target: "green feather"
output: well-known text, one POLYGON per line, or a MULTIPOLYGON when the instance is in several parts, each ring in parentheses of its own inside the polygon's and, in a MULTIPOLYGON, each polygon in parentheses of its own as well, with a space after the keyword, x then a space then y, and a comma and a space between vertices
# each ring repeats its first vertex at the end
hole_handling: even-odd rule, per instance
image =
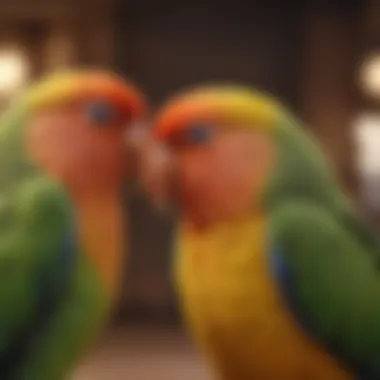
POLYGON ((83 255, 78 254, 81 249, 77 246, 71 247, 75 252, 61 252, 75 225, 72 205, 64 189, 41 172, 28 157, 24 144, 24 135, 28 112, 25 102, 21 100, 13 105, 0 119, 0 379, 5 380, 59 380, 67 376, 85 348, 95 336, 109 309, 109 301, 94 270, 83 255), (63 268, 62 261, 66 254, 75 259, 63 268))
POLYGON ((346 198, 322 153, 312 139, 296 121, 288 118, 282 118, 274 132, 278 156, 277 166, 269 186, 265 199, 269 215, 271 239, 280 252, 281 259, 291 277, 291 281, 284 285, 296 315, 306 326, 308 332, 321 341, 336 355, 352 367, 360 378, 367 379, 380 378, 380 246, 376 237, 355 210, 353 204, 346 198))

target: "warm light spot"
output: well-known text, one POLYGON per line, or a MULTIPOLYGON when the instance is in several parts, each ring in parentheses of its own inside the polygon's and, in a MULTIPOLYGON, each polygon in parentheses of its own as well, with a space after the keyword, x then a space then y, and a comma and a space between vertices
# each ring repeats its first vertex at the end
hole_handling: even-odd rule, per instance
POLYGON ((372 96, 380 98, 380 53, 371 56, 365 60, 362 66, 361 78, 362 84, 364 88, 363 89, 366 93, 372 96))
POLYGON ((26 58, 22 52, 17 50, 12 49, 6 50, 0 50, 0 95, 10 95, 19 89, 23 85, 27 78, 28 72, 28 66, 26 58))
POLYGON ((356 144, 356 158, 354 161, 358 174, 361 186, 362 195, 369 207, 376 208, 376 209, 380 208, 380 130, 380 113, 364 113, 358 117, 354 125, 354 140, 356 144))

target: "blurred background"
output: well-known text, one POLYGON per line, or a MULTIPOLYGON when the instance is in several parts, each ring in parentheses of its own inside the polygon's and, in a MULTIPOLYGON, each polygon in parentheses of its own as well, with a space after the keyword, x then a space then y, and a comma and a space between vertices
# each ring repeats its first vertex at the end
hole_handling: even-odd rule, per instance
MULTIPOLYGON (((251 85, 275 94, 303 119, 320 140, 326 152, 331 158, 344 185, 371 219, 380 226, 380 109, 378 100, 380 96, 380 2, 376 0, 312 0, 303 2, 276 0, 177 0, 0 0, 0 100, 2 106, 31 80, 50 70, 79 65, 93 65, 111 68, 128 77, 147 91, 155 108, 171 93, 198 82, 231 81, 251 85)), ((171 237, 174 220, 155 212, 142 194, 134 192, 128 195, 127 188, 125 209, 134 223, 129 227, 130 261, 126 269, 126 286, 112 325, 98 349, 81 368, 75 379, 166 379, 209 379, 206 369, 186 338, 178 316, 175 298, 170 278, 171 237)))

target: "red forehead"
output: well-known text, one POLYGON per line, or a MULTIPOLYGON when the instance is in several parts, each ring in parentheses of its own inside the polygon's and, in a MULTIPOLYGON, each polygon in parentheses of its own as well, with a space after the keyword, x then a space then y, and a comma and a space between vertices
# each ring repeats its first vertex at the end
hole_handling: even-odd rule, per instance
POLYGON ((222 115, 217 112, 214 102, 210 101, 206 102, 196 98, 189 98, 187 99, 179 99, 168 104, 159 114, 154 125, 155 134, 160 139, 165 140, 173 134, 185 128, 190 124, 194 122, 223 122, 222 115))
POLYGON ((159 114, 156 120, 155 127, 155 132, 159 139, 167 139, 178 131, 186 128, 193 123, 213 123, 219 126, 260 126, 266 129, 274 125, 281 109, 278 104, 274 100, 267 96, 244 87, 238 86, 221 86, 215 86, 201 87, 178 96, 167 105, 159 114))
POLYGON ((142 116, 146 111, 146 106, 144 98, 142 94, 135 86, 130 83, 125 81, 118 77, 107 73, 90 73, 78 79, 80 84, 77 89, 83 97, 89 96, 94 97, 105 97, 122 109, 136 117, 142 116))
POLYGON ((63 72, 50 75, 46 77, 34 86, 27 95, 27 101, 29 104, 31 111, 35 111, 57 105, 63 104, 67 102, 91 98, 91 99, 98 98, 107 100, 114 103, 120 110, 124 110, 126 114, 136 117, 142 116, 146 111, 145 101, 140 91, 132 84, 113 74, 107 72, 91 71, 85 71, 76 72, 63 72))

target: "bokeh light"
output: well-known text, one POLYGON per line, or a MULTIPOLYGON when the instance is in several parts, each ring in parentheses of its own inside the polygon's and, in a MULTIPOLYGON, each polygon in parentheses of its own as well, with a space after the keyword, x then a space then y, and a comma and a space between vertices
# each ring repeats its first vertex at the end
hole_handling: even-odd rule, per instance
POLYGON ((373 97, 380 98, 380 53, 378 53, 373 55, 365 60, 362 67, 361 78, 362 83, 364 92, 373 97))
POLYGON ((4 96, 12 94, 20 88, 26 80, 28 75, 28 67, 27 60, 23 53, 16 49, 5 49, 0 51, 0 95, 4 96))
POLYGON ((379 190, 380 180, 380 158, 379 154, 380 148, 380 114, 376 112, 369 113, 364 113, 358 117, 354 126, 354 136, 356 144, 356 166, 362 187, 362 194, 361 194, 366 205, 374 209, 379 209, 380 205, 380 194, 379 190))

